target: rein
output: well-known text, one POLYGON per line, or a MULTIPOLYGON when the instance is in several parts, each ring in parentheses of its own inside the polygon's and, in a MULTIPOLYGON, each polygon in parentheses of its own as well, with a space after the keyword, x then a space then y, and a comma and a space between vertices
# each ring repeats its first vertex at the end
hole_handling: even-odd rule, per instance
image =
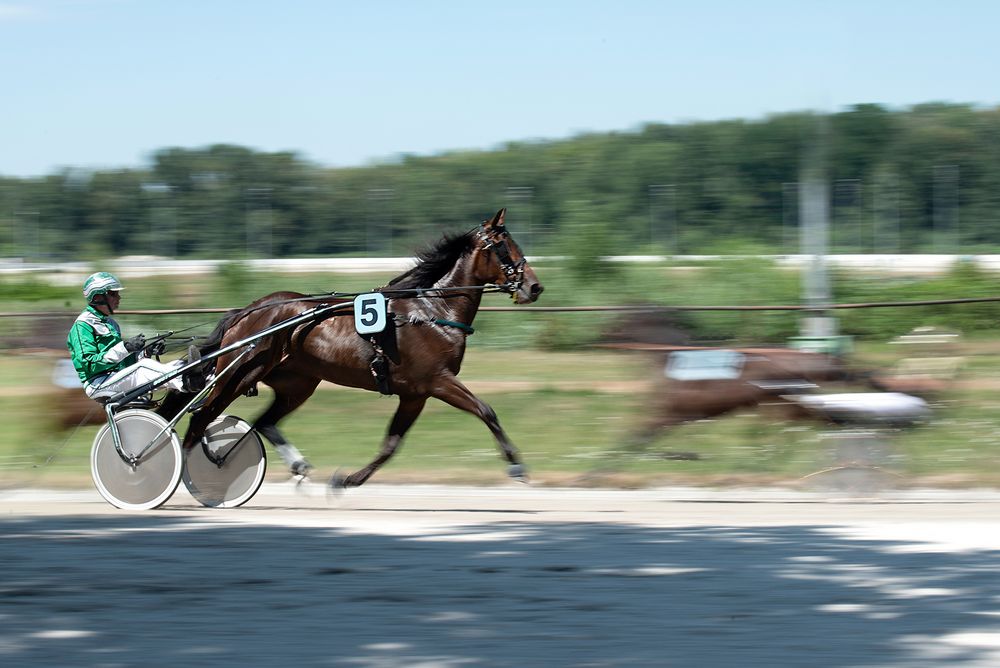
MULTIPOLYGON (((373 292, 381 292, 391 298, 396 298, 408 296, 445 298, 472 290, 478 290, 485 294, 496 293, 504 293, 513 296, 520 287, 523 281, 524 269, 527 263, 525 258, 515 261, 511 254, 508 242, 509 234, 505 228, 501 230, 499 239, 492 239, 481 224, 474 232, 482 244, 480 249, 488 251, 492 250, 496 256, 507 280, 503 284, 489 283, 478 285, 394 289, 387 285, 374 289, 373 292)), ((327 292, 269 302, 244 311, 243 316, 259 310, 289 303, 308 301, 324 301, 330 299, 351 299, 365 293, 353 293, 327 292)))
MULTIPOLYGON (((407 296, 433 298, 448 298, 470 290, 479 290, 485 294, 496 293, 510 293, 511 291, 507 284, 489 284, 463 286, 393 289, 386 289, 386 285, 369 292, 383 292, 389 298, 398 298, 407 296)), ((241 318, 259 310, 287 304, 301 302, 325 302, 332 299, 352 299, 368 292, 328 292, 326 293, 317 293, 268 302, 251 308, 239 309, 241 318)), ((202 323, 174 332, 177 333, 198 327, 207 323, 202 323)), ((344 306, 350 303, 345 301, 344 306)))

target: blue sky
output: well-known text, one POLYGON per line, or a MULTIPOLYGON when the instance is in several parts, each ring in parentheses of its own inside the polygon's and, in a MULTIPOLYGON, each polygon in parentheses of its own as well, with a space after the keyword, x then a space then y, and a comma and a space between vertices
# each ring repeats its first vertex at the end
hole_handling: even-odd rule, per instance
POLYGON ((225 141, 267 151, 290 150, 325 166, 359 165, 405 153, 427 155, 449 150, 494 148, 506 141, 561 138, 587 131, 633 130, 644 123, 747 118, 807 109, 833 112, 855 103, 878 102, 896 109, 931 100, 995 106, 1000 102, 999 2, 756 0, 752 2, 709 0, 528 1, 246 0, 0 0, 0 174, 19 177, 51 173, 63 167, 103 168, 144 166, 156 149, 169 146, 196 147, 225 141))

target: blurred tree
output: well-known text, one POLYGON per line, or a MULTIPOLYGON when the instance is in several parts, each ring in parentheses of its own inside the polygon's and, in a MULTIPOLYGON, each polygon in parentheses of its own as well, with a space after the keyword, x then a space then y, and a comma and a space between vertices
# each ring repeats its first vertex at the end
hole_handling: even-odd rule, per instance
MULTIPOLYGON (((588 210, 607 227, 607 243, 616 253, 659 252, 701 253, 708 247, 762 247, 784 252, 790 237, 788 192, 795 190, 805 141, 811 136, 815 113, 791 113, 753 121, 734 120, 670 125, 651 123, 631 132, 591 133, 554 141, 512 142, 492 151, 463 151, 423 157, 409 155, 371 166, 337 169, 321 168, 290 152, 267 153, 225 143, 195 149, 168 147, 156 152, 148 169, 86 173, 70 170, 38 179, 0 179, 0 252, 8 256, 31 255, 59 259, 157 252, 209 257, 407 254, 445 233, 469 228, 503 206, 510 206, 512 231, 535 254, 566 254, 580 215, 573 202, 589 201, 588 210)), ((830 193, 849 214, 854 231, 839 244, 844 249, 927 251, 940 247, 942 227, 952 234, 952 249, 967 252, 995 247, 1000 239, 1000 110, 934 102, 895 112, 876 104, 862 104, 830 116, 829 179, 847 185, 830 193)))

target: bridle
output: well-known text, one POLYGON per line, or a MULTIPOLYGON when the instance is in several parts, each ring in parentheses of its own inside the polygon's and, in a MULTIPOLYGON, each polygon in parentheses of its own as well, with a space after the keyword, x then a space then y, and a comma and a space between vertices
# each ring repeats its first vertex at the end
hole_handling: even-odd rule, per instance
POLYGON ((525 257, 515 261, 511 254, 508 240, 510 236, 505 228, 494 229, 492 235, 482 224, 477 231, 477 235, 481 243, 481 249, 485 251, 492 251, 496 257, 505 276, 505 283, 495 285, 500 291, 513 295, 519 290, 523 282, 524 271, 527 263, 525 257))

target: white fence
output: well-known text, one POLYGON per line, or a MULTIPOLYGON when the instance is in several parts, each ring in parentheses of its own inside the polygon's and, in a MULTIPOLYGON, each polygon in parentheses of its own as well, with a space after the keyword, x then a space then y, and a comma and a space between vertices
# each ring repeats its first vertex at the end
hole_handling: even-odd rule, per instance
MULTIPOLYGON (((958 255, 932 254, 906 255, 846 254, 825 256, 828 266, 878 273, 929 275, 942 273, 960 261, 971 261, 984 270, 1000 272, 1000 255, 958 255)), ((413 267, 413 257, 390 258, 310 258, 240 260, 252 270, 294 273, 326 272, 334 273, 397 272, 413 267)), ((147 256, 133 256, 106 260, 98 268, 113 271, 123 278, 142 276, 211 273, 228 260, 179 260, 147 256)), ((27 274, 39 275, 56 284, 78 284, 98 267, 95 263, 78 262, 54 264, 30 263, 8 259, 0 261, 0 276, 27 274)), ((649 255, 643 256, 609 256, 610 261, 655 263, 668 261, 683 264, 723 260, 726 256, 693 255, 679 256, 649 255)), ((804 255, 763 256, 790 268, 799 268, 811 261, 812 256, 804 255)), ((548 256, 528 257, 534 265, 541 266, 547 261, 556 261, 563 258, 548 256)))

